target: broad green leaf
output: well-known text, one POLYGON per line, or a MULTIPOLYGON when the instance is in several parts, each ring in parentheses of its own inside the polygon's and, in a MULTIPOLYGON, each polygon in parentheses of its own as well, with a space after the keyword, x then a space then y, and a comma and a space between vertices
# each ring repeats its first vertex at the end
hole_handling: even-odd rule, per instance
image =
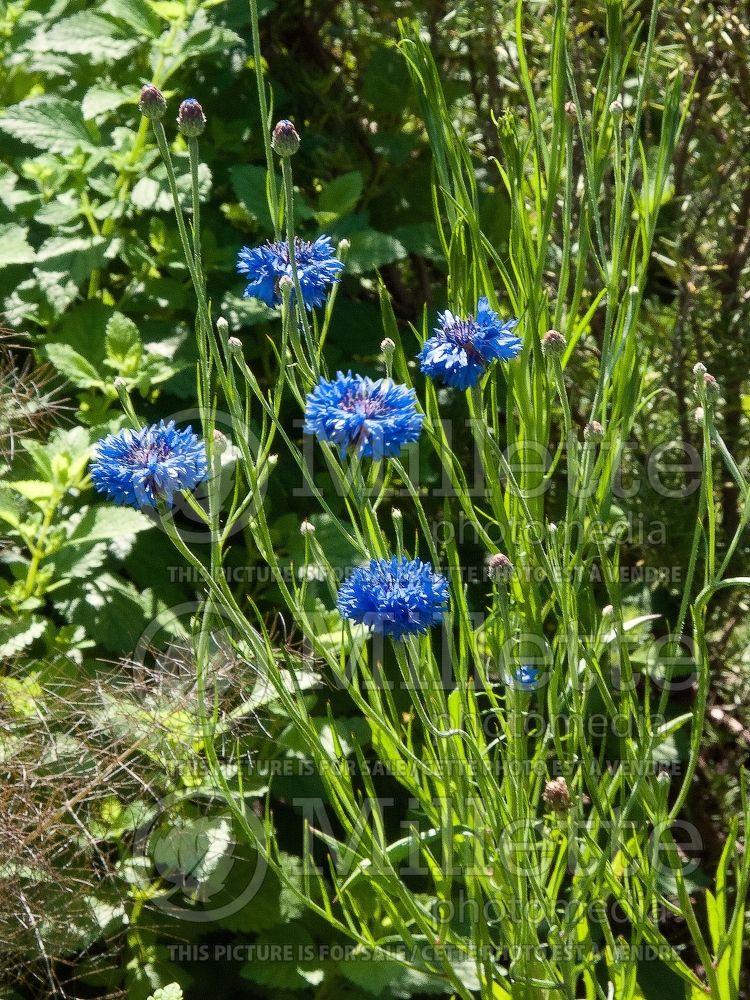
MULTIPOLYGON (((266 194, 266 171, 264 167, 244 164, 230 167, 230 175, 235 196, 245 207, 253 217, 270 225, 269 209, 266 194)), ((276 175, 277 190, 281 190, 281 177, 276 175)))
POLYGON ((46 346, 45 350, 53 367, 80 388, 89 388, 100 387, 104 384, 103 380, 96 370, 86 359, 67 344, 53 343, 46 346))
POLYGON ((390 235, 372 230, 363 230, 352 233, 350 240, 351 245, 347 261, 347 272, 354 274, 363 274, 406 257, 406 251, 400 242, 390 235))
POLYGON ((105 335, 105 349, 108 362, 124 376, 132 376, 136 373, 143 354, 143 346, 141 337, 137 327, 134 322, 119 312, 115 312, 107 323, 105 335))
POLYGON ((24 227, 13 223, 0 225, 0 267, 30 263, 36 258, 34 250, 27 241, 28 230, 24 227))
POLYGON ((53 236, 46 240, 38 250, 36 256, 36 264, 42 270, 65 275, 78 285, 88 279, 92 271, 103 266, 109 242, 102 236, 80 237, 53 236))
POLYGON ((364 181, 360 171, 352 171, 338 177, 325 186, 319 197, 319 206, 321 211, 331 215, 335 218, 343 217, 354 210, 361 195, 364 181))
POLYGON ((0 121, 0 129, 39 149, 68 155, 78 149, 89 150, 95 147, 95 142, 84 121, 79 104, 64 98, 48 96, 41 96, 28 99, 6 109, 0 121))
POLYGON ((133 509, 111 505, 89 507, 64 543, 64 546, 78 546, 100 540, 110 541, 124 535, 131 535, 154 527, 153 522, 142 513, 133 509))
POLYGON ((210 899, 221 886, 223 880, 230 872, 233 864, 232 851, 234 844, 231 821, 224 817, 200 817, 192 820, 175 817, 175 824, 157 833, 150 842, 154 862, 163 879, 182 885, 196 898, 210 899))
POLYGON ((46 52, 61 52, 67 54, 87 56, 89 60, 95 63, 116 61, 130 54, 139 41, 135 38, 127 36, 122 26, 103 14, 90 11, 81 11, 55 23, 49 28, 37 32, 28 45, 31 51, 46 52))
POLYGON ((44 634, 47 624, 45 619, 35 616, 12 621, 4 620, 0 622, 0 658, 9 658, 21 652, 44 634))
POLYGON ((163 25, 160 19, 150 6, 143 0, 107 0, 98 7, 99 12, 110 16, 124 22, 139 35, 150 38, 157 38, 162 33, 163 25))
POLYGON ((27 499, 36 502, 49 499, 53 492, 53 487, 51 483, 33 480, 28 481, 12 481, 7 484, 9 488, 14 490, 27 499))
POLYGON ((132 90, 123 90, 119 88, 107 85, 95 85, 88 90, 84 96, 81 106, 83 118, 87 120, 116 109, 125 104, 136 104, 138 95, 132 90))

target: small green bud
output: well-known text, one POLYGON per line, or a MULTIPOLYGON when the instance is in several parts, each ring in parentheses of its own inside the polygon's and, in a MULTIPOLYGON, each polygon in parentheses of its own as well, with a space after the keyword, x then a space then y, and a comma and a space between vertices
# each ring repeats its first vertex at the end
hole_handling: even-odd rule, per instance
POLYGON ((494 582, 507 582, 512 578, 514 571, 514 566, 510 559, 502 553, 498 553, 491 555, 487 562, 489 578, 494 582))
POLYGON ((551 780, 546 783, 542 798, 546 805, 556 812, 566 812, 570 809, 571 803, 570 793, 566 781, 564 777, 558 777, 551 780))
POLYGON ((196 138, 202 134, 206 126, 206 118, 201 106, 195 98, 188 98, 183 101, 179 108, 177 120, 178 128, 181 134, 187 138, 196 138))
POLYGON ((566 339, 560 331, 550 330, 542 337, 542 350, 545 355, 551 357, 561 357, 565 350, 567 345, 566 339))
POLYGON ((166 112, 167 104, 163 95, 159 89, 153 85, 145 85, 140 92, 139 108, 143 116, 151 120, 160 120, 166 112))
POLYGON ((293 156, 299 149, 301 141, 293 123, 288 120, 281 120, 275 126, 272 134, 271 145, 273 149, 279 157, 284 158, 293 156))
POLYGON ((602 440, 604 435, 602 425, 597 421, 591 421, 584 427, 584 439, 587 441, 597 442, 602 440))

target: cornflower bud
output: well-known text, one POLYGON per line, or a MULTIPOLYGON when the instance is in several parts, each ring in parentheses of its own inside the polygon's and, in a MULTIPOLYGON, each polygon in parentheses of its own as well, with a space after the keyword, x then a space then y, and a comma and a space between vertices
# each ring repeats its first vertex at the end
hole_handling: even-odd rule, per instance
POLYGON ((206 126, 206 119, 201 106, 195 98, 187 98, 180 105, 177 120, 178 128, 181 134, 187 138, 196 138, 202 134, 206 126))
POLYGON ((574 101, 570 100, 565 103, 564 108, 566 115, 571 119, 575 120, 577 116, 577 111, 576 106, 574 101))
POLYGON ((561 357, 565 350, 567 345, 566 339, 560 331, 550 330, 542 337, 542 349, 545 356, 554 357, 561 357))
POLYGON ((719 385, 715 377, 707 372, 703 374, 703 380, 707 398, 710 400, 715 400, 719 395, 719 385))
POLYGON ((228 338, 227 344, 229 348, 233 353, 237 353, 241 352, 242 348, 242 344, 239 338, 233 336, 228 338))
POLYGON ((510 559, 503 553, 498 553, 491 555, 487 562, 489 577, 494 582, 507 582, 512 578, 514 571, 514 566, 510 559))
POLYGON ((551 780, 546 783, 542 798, 546 805, 556 812, 566 812, 570 809, 571 803, 570 793, 565 778, 561 776, 551 780))
POLYGON ((613 100, 609 106, 609 110, 612 115, 621 115, 624 110, 624 106, 620 98, 613 100))
POLYGON ((300 525, 299 530, 302 535, 313 535, 315 532, 315 526, 311 522, 307 520, 303 520, 300 525))
POLYGON ((387 337, 383 339, 380 345, 380 349, 383 354, 390 355, 394 352, 396 344, 391 338, 387 337))
POLYGON ((167 105, 164 97, 160 90, 153 85, 150 84, 143 87, 140 93, 139 108, 143 116, 150 120, 160 120, 166 112, 167 105))
POLYGON ((584 427, 584 439, 587 441, 597 442, 602 440, 604 435, 602 425, 597 421, 591 421, 584 427))
POLYGON ((301 141, 293 123, 287 120, 281 120, 276 125, 273 130, 271 141, 271 146, 278 156, 284 158, 293 156, 299 148, 301 141))

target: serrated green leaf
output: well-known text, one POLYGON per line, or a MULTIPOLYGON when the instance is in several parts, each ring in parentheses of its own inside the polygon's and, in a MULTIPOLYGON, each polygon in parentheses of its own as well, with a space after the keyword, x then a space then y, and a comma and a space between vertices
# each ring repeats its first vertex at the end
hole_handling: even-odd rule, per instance
POLYGON ((36 256, 36 263, 39 270, 52 272, 56 275, 63 274, 78 285, 88 279, 92 271, 102 266, 105 260, 108 244, 108 240, 101 236, 81 237, 68 237, 62 236, 48 238, 38 250, 36 256))
POLYGON ((142 513, 133 509, 111 505, 104 505, 88 508, 62 547, 83 545, 100 540, 109 541, 123 535, 132 535, 153 527, 154 523, 142 513))
POLYGON ((64 154, 71 154, 77 149, 89 150, 94 148, 95 142, 84 121, 79 105, 67 99, 48 96, 41 96, 28 99, 6 109, 4 115, 0 120, 0 129, 39 149, 64 154))
POLYGON ((38 502, 41 500, 47 500, 52 495, 53 487, 50 483, 33 480, 29 481, 12 481, 7 483, 8 487, 33 502, 38 502))
POLYGON ((56 52, 73 55, 85 55, 94 63, 120 60, 130 54, 138 43, 137 39, 127 36, 119 24, 105 15, 91 11, 80 11, 36 33, 28 44, 29 51, 45 53, 56 52))
POLYGON ((8 658, 16 655, 28 647, 37 639, 43 635, 47 626, 45 619, 35 616, 12 621, 6 620, 0 622, 0 658, 8 658))
POLYGON ((30 263, 35 260, 35 251, 27 241, 28 231, 25 227, 12 223, 0 225, 0 267, 14 265, 30 263))
POLYGON ((160 19, 147 3, 142 0, 107 0, 98 7, 100 13, 109 15, 124 22, 138 34, 150 38, 157 38, 162 33, 163 27, 160 19))
POLYGON ((105 383, 96 370, 86 359, 67 344, 55 343, 47 345, 45 349, 50 361, 55 368, 59 372, 80 388, 87 388, 102 387, 105 383))
POLYGON ((128 377, 134 376, 139 366, 143 353, 143 343, 136 324, 119 312, 115 312, 108 321, 105 332, 105 349, 108 362, 119 371, 121 375, 128 377))
POLYGON ((114 86, 102 85, 95 85, 88 90, 84 96, 81 106, 83 118, 88 120, 116 109, 127 103, 136 104, 137 97, 132 90, 123 90, 114 86))

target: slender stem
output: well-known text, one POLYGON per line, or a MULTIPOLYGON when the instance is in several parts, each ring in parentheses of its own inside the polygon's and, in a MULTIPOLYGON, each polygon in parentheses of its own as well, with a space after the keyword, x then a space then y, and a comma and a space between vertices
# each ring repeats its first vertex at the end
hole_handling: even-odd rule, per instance
POLYGON ((285 195, 285 216, 289 258, 295 293, 295 305, 302 327, 311 365, 315 379, 319 377, 319 366, 302 292, 297 265, 294 226, 294 212, 293 183, 290 157, 282 157, 282 167, 285 195))
POLYGON ((263 76, 262 57, 260 46, 258 9, 257 0, 250 0, 253 54, 265 155, 267 167, 268 201, 269 211, 276 241, 280 238, 281 233, 279 221, 278 198, 274 165, 270 139, 271 125, 270 118, 266 97, 265 84, 263 76))

